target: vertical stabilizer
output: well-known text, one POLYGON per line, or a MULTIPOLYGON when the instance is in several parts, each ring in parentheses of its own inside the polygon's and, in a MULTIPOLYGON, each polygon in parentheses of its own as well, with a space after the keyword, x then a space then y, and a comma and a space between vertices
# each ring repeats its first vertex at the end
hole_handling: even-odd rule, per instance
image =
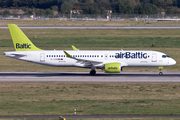
POLYGON ((13 24, 8 24, 9 29, 14 45, 16 51, 38 51, 42 49, 37 48, 28 38, 21 30, 17 25, 13 24))

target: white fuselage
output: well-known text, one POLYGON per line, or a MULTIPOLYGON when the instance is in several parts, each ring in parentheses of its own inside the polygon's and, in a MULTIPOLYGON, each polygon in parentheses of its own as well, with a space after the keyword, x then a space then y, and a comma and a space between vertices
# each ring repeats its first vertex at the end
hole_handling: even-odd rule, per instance
POLYGON ((61 67, 75 67, 92 68, 93 65, 96 69, 101 69, 102 65, 108 63, 115 63, 113 62, 121 63, 121 67, 151 67, 168 66, 176 64, 176 61, 165 54, 161 52, 155 51, 140 51, 142 50, 135 51, 129 50, 125 51, 121 50, 107 50, 109 51, 91 50, 71 51, 67 51, 70 55, 80 60, 77 60, 67 57, 66 56, 62 50, 53 50, 55 51, 49 50, 44 50, 40 51, 21 51, 5 52, 4 54, 5 56, 21 60, 45 65, 61 67), (89 61, 96 61, 91 63, 89 61), (84 61, 80 61, 81 59, 84 61), (88 62, 85 61, 87 60, 88 62))

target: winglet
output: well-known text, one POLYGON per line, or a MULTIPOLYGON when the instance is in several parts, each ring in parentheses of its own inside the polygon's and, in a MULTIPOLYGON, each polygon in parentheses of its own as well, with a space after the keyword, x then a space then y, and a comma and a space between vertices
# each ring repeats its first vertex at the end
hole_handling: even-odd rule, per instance
POLYGON ((80 50, 78 49, 77 49, 73 44, 72 46, 73 50, 78 51, 80 50))
POLYGON ((65 53, 66 57, 73 58, 70 54, 65 51, 62 51, 65 53))

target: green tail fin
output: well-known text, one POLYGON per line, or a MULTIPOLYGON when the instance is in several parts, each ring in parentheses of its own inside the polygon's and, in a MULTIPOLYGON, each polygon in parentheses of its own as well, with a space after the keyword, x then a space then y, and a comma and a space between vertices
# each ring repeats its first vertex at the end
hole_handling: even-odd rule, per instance
POLYGON ((14 45, 16 51, 38 51, 42 49, 37 48, 28 38, 21 30, 17 25, 13 24, 8 24, 9 29, 14 45))

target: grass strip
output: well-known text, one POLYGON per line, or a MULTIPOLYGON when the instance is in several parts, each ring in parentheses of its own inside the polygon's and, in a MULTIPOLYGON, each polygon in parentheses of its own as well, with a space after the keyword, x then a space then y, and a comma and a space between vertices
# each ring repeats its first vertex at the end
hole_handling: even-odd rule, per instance
POLYGON ((0 110, 0 116, 9 115, 74 115, 74 109, 77 109, 77 115, 180 115, 180 100, 179 102, 180 94, 180 83, 81 83, 71 82, 73 83, 65 82, 50 82, 46 83, 42 82, 1 82, 0 87, 1 91, 0 92, 1 99, 0 110))

